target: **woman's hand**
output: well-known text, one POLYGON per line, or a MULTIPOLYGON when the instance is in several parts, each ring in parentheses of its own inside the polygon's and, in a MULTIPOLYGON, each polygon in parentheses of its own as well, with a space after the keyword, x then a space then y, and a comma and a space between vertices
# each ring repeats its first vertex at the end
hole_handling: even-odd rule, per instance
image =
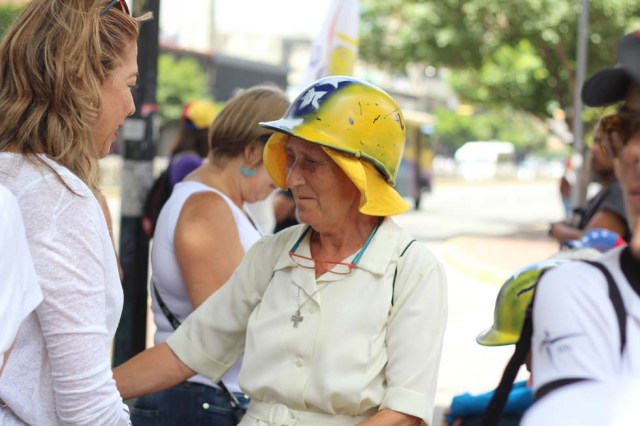
POLYGON ((383 426, 387 425, 392 426, 419 426, 422 422, 420 418, 388 409, 383 409, 373 416, 359 424, 359 426, 383 426))

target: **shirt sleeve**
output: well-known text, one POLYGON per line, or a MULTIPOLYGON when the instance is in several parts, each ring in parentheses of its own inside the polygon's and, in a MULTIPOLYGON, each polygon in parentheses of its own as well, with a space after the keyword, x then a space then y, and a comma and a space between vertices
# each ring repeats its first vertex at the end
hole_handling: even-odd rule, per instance
POLYGON ((280 250, 274 250, 271 244, 266 243, 269 237, 262 237, 247 253, 236 270, 225 284, 196 309, 167 340, 168 345, 180 360, 193 370, 216 381, 228 370, 243 352, 247 325, 251 313, 260 300, 273 272, 274 256, 280 250))
POLYGON ((4 285, 0 285, 0 322, 3 330, 0 334, 0 369, 3 364, 3 356, 10 347, 22 322, 35 308, 42 301, 42 295, 37 280, 30 252, 27 243, 21 213, 15 199, 9 191, 0 186, 0 269, 3 275, 4 285))
POLYGON ((62 186, 56 194, 29 197, 42 205, 29 208, 29 222, 36 237, 29 240, 44 299, 36 310, 45 341, 46 351, 50 364, 57 414, 62 424, 87 425, 129 425, 128 409, 122 400, 113 380, 109 356, 109 333, 106 321, 106 286, 120 283, 107 282, 103 261, 105 257, 103 241, 100 233, 106 231, 103 215, 97 201, 87 189, 79 196, 73 194, 62 186))
POLYGON ((619 328, 603 274, 592 266, 579 262, 571 262, 548 271, 539 282, 536 291, 533 314, 532 361, 532 374, 535 392, 543 385, 557 380, 573 378, 592 379, 600 379, 617 373, 620 365, 619 340, 619 328))
POLYGON ((392 307, 389 321, 387 341, 388 349, 388 361, 385 373, 388 385, 380 409, 389 409, 418 417, 430 424, 433 415, 436 387, 447 314, 447 298, 446 279, 443 266, 427 249, 415 242, 405 253, 406 259, 399 264, 394 293, 394 303, 392 307))

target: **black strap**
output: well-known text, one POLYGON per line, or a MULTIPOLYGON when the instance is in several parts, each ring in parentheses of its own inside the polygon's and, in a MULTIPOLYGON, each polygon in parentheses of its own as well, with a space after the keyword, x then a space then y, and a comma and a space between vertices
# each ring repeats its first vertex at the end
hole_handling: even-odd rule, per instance
MULTIPOLYGON (((519 339, 516 343, 514 352, 506 366, 498 386, 495 391, 486 409, 482 419, 481 426, 497 426, 507 401, 509 393, 511 392, 515 379, 520 368, 525 362, 531 348, 531 340, 533 333, 533 308, 536 294, 535 290, 532 299, 527 307, 519 339)), ((533 287, 536 287, 541 278, 548 269, 541 272, 533 287)))
POLYGON ((564 378, 549 382, 539 388, 535 393, 535 399, 536 401, 543 397, 547 395, 551 392, 562 387, 572 384, 585 381, 589 379, 581 378, 564 378))
MULTIPOLYGON (((394 275, 392 285, 392 293, 391 306, 395 305, 394 304, 395 298, 395 286, 398 270, 397 264, 394 273, 394 275)), ((416 240, 412 239, 402 251, 399 257, 399 258, 403 256, 408 249, 416 240)))
POLYGON ((169 309, 160 295, 156 287, 152 281, 151 287, 152 287, 158 303, 162 311, 174 330, 175 330, 182 324, 169 309))
POLYGON ((506 366, 498 386, 493 395, 482 418, 482 426, 496 426, 498 425, 507 400, 520 367, 525 362, 527 355, 530 351, 531 339, 533 332, 532 315, 533 299, 527 308, 523 325, 519 339, 515 346, 514 352, 506 366))
POLYGON ((620 291, 608 268, 601 263, 596 261, 584 260, 585 262, 601 271, 605 277, 608 287, 609 298, 611 299, 619 326, 620 340, 620 354, 622 355, 626 346, 626 311, 620 291))
MULTIPOLYGON (((237 398, 226 386, 221 379, 217 384, 228 399, 235 417, 238 422, 242 419, 244 412, 237 398)), ((181 324, 181 323, 175 316, 167 306, 152 281, 151 287, 152 287, 158 303, 163 313, 170 323, 175 331, 181 324)))

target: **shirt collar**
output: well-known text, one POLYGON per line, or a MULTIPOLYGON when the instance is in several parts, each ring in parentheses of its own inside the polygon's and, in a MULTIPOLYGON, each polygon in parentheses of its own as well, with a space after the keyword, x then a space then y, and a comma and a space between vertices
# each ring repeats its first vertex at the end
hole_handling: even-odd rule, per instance
MULTIPOLYGON (((386 270, 389 263, 398 249, 401 228, 390 218, 386 216, 380 225, 369 246, 362 256, 356 267, 374 274, 383 274, 386 270)), ((289 250, 300 237, 307 227, 307 225, 301 225, 297 231, 290 234, 284 249, 276 263, 274 269, 278 270, 290 267, 297 267, 289 255, 289 250)), ((309 239, 309 232, 303 239, 295 252, 305 256, 310 256, 309 239)))

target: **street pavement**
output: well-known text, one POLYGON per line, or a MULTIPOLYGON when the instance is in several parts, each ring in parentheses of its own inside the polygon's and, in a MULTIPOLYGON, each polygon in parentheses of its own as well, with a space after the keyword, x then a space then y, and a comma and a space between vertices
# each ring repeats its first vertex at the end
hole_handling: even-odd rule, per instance
MULTIPOLYGON (((420 210, 413 210, 394 218, 397 222, 433 251, 443 263, 447 274, 449 297, 449 316, 439 374, 436 399, 437 408, 433 423, 439 426, 442 412, 454 395, 463 392, 479 393, 495 388, 513 347, 484 347, 475 343, 475 336, 492 324, 494 302, 501 284, 517 269, 550 256, 557 250, 557 244, 546 236, 547 222, 560 218, 562 210, 555 181, 479 183, 436 182, 433 192, 425 195, 420 210)), ((117 226, 120 202, 117 187, 110 187, 105 191, 117 226)), ((149 345, 152 341, 153 323, 150 317, 149 345)), ((526 377, 526 372, 521 371, 520 377, 526 377)))

